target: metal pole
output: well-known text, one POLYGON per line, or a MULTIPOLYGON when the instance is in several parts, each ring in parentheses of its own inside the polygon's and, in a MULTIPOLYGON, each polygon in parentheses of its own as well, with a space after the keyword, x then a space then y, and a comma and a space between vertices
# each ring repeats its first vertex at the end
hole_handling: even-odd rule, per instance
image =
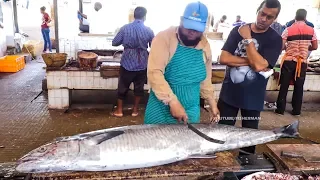
POLYGON ((57 1, 59 0, 53 0, 54 4, 54 20, 55 34, 56 48, 56 52, 58 53, 60 52, 59 45, 59 30, 58 26, 59 28, 58 19, 58 3, 57 1))
POLYGON ((79 0, 79 10, 82 14, 83 12, 83 7, 82 0, 79 0))
POLYGON ((14 20, 15 29, 15 33, 19 33, 18 19, 17 10, 17 4, 16 0, 13 0, 13 6, 14 20))
POLYGON ((0 23, 3 23, 3 14, 1 2, 0 4, 0 23))

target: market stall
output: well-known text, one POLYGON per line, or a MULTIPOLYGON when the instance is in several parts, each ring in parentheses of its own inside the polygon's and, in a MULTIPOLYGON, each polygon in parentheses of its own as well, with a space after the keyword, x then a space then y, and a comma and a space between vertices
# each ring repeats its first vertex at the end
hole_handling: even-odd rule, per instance
MULTIPOLYGON (((57 67, 47 67, 46 76, 47 76, 48 104, 49 108, 54 109, 65 109, 69 108, 70 104, 71 94, 71 90, 116 90, 118 86, 118 80, 120 65, 119 61, 120 61, 119 57, 115 56, 98 56, 92 59, 93 64, 86 66, 89 68, 85 68, 85 59, 80 62, 79 60, 72 60, 67 63, 57 67)), ((225 66, 217 65, 212 68, 212 81, 217 91, 219 92, 221 87, 221 80, 223 79, 222 74, 223 76, 225 70, 225 66)), ((149 86, 146 83, 144 88, 146 91, 149 90, 149 86)), ((219 93, 215 94, 218 98, 219 93)), ((131 85, 131 90, 134 87, 131 85)), ((87 61, 91 61, 88 58, 87 61)))
MULTIPOLYGON (((110 50, 105 52, 105 54, 110 56, 97 56, 96 60, 94 60, 94 65, 88 69, 81 68, 78 60, 73 60, 61 67, 47 67, 47 84, 49 100, 49 108, 54 109, 67 109, 70 105, 71 94, 70 90, 116 90, 118 85, 118 79, 120 64, 121 50, 110 50)), ((215 95, 218 99, 224 77, 226 66, 217 63, 213 63, 212 72, 212 81, 215 91, 215 95)), ((320 91, 320 77, 318 72, 307 72, 307 75, 304 87, 304 91, 313 91, 317 92, 320 91)), ((279 91, 278 80, 279 75, 278 73, 280 69, 276 67, 275 72, 269 79, 266 90, 269 91, 279 91)), ((97 50, 86 50, 86 52, 93 52, 102 53, 97 50)), ((150 89, 147 83, 144 88, 146 91, 150 89)), ((289 91, 293 91, 293 86, 289 86, 289 91)), ((314 63, 310 66, 317 66, 317 63, 314 63)), ((133 89, 133 85, 129 88, 133 89)))

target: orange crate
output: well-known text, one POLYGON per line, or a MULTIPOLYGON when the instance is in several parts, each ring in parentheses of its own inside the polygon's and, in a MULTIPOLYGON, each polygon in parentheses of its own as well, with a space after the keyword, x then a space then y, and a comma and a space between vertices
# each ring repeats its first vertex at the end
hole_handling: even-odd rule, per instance
POLYGON ((25 68, 25 63, 24 56, 14 55, 10 55, 0 58, 0 72, 17 72, 25 68))

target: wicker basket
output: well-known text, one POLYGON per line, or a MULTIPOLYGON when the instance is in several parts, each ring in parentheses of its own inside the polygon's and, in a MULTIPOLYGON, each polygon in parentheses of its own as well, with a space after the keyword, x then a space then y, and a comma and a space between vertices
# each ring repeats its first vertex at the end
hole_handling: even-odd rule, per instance
POLYGON ((97 67, 97 63, 98 55, 94 53, 90 52, 89 52, 82 51, 78 52, 78 59, 80 66, 81 69, 89 70, 94 69, 97 67))
POLYGON ((45 53, 47 54, 42 54, 42 57, 48 68, 49 67, 61 67, 65 65, 67 58, 68 55, 65 53, 45 53))
POLYGON ((28 40, 30 41, 26 41, 23 45, 22 52, 25 53, 29 53, 31 54, 33 58, 37 58, 35 57, 40 56, 43 50, 44 43, 42 41, 38 41, 28 40))

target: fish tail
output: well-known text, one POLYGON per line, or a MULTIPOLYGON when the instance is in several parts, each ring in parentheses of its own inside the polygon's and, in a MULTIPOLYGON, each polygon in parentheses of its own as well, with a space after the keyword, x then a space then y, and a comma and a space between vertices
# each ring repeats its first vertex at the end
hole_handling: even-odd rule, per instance
POLYGON ((288 125, 284 126, 280 128, 275 129, 274 132, 277 134, 281 134, 281 137, 286 138, 295 138, 299 137, 299 121, 297 120, 292 123, 288 125))

